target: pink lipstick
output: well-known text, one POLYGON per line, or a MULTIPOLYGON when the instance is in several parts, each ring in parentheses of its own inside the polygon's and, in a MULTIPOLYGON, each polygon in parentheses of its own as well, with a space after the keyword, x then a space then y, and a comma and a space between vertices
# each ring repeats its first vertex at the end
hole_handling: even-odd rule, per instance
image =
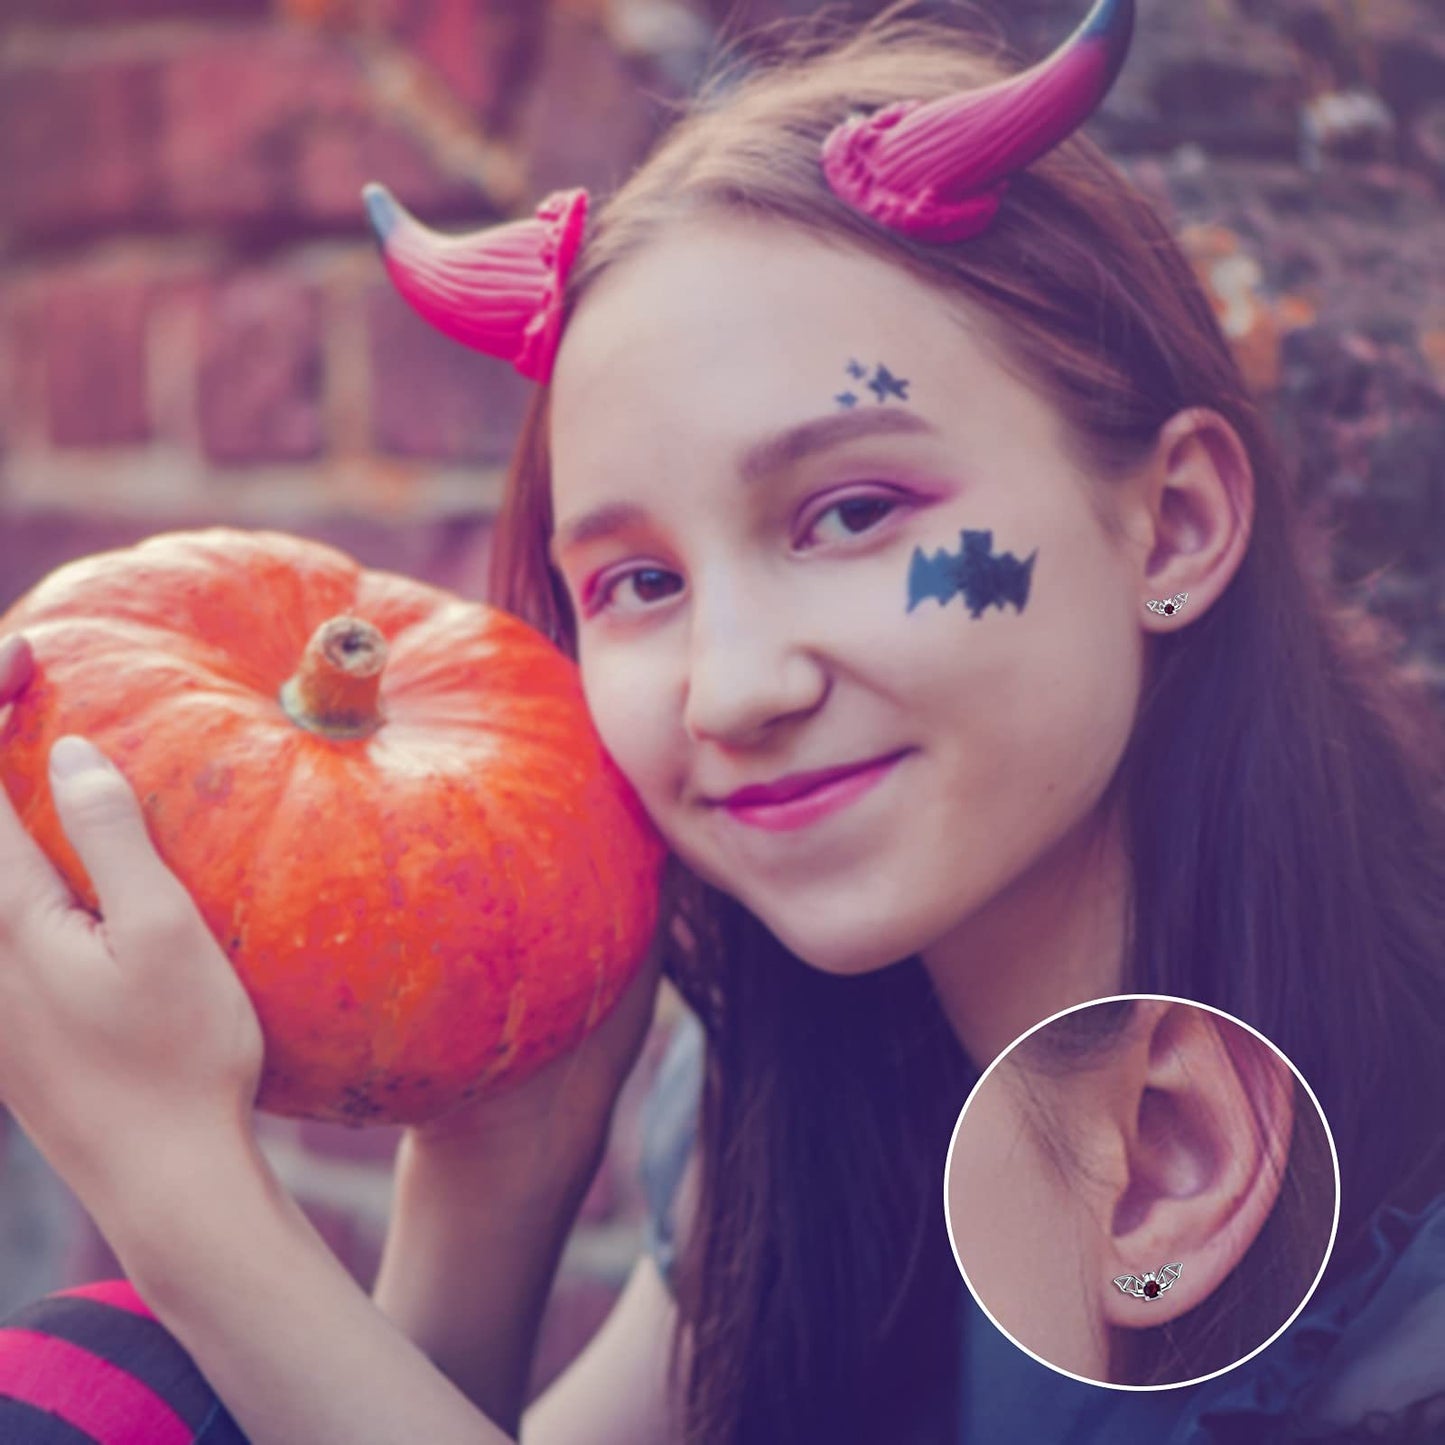
POLYGON ((885 778, 905 754, 899 752, 847 771, 836 770, 822 781, 802 791, 783 789, 792 794, 770 801, 757 801, 758 789, 743 789, 722 802, 730 815, 741 823, 771 831, 787 831, 803 827, 844 808, 868 792, 885 778))

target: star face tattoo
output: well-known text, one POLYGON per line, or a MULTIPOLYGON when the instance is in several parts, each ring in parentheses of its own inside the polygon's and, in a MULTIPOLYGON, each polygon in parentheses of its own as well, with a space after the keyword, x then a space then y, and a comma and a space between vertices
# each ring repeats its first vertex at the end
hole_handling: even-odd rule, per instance
MULTIPOLYGON (((866 383, 868 389, 874 392, 879 404, 883 404, 891 396, 908 401, 907 389, 910 383, 908 379, 895 376, 886 366, 880 363, 874 370, 872 377, 866 383)), ((834 399, 841 407, 852 408, 860 402, 860 396, 852 387, 835 395, 834 399)), ((850 358, 845 369, 849 377, 856 382, 868 377, 868 369, 854 358, 850 358)))
POLYGON ((891 395, 906 401, 908 398, 907 394, 908 380, 896 377, 886 367, 880 364, 871 380, 867 383, 870 389, 874 391, 880 404, 886 401, 887 397, 891 395))
POLYGON ((960 593, 972 617, 979 618, 986 607, 993 605, 1003 611, 1005 603, 1010 603, 1021 613, 1026 603, 1037 549, 1022 563, 1011 551, 996 556, 992 552, 992 532, 963 530, 961 534, 961 551, 955 555, 941 549, 928 558, 921 547, 916 547, 910 561, 907 612, 927 597, 935 597, 942 606, 960 593))

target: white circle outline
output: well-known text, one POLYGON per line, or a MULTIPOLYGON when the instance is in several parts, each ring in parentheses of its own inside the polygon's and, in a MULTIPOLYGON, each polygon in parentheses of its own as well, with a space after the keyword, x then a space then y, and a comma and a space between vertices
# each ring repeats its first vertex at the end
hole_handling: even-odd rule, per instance
POLYGON ((1139 1392, 1180 1389, 1206 1382, 1241 1366, 1278 1339, 1303 1310, 1316 1291, 1332 1257, 1339 1224, 1341 1197, 1341 1181, 1338 1155, 1328 1118, 1309 1082, 1280 1048, 1253 1026, 1222 1009, 1192 999, 1171 995, 1141 993, 1100 996, 1059 1010, 1023 1031, 988 1064, 967 1096, 957 1118, 950 1139, 943 1172, 943 1202, 945 1222, 954 1261, 974 1301, 998 1331, 1016 1347, 1050 1370, 1086 1385, 1122 1391, 1139 1392), (1227 1366, 1192 1379, 1151 1384, 1122 1384, 1076 1374, 1036 1354, 1003 1327, 984 1303, 965 1269, 955 1240, 949 1206, 949 1181, 959 1129, 972 1099, 994 1068, 1031 1034, 1065 1015, 1101 1004, 1125 1000, 1155 1000, 1201 1008, 1233 1022, 1253 1034, 1277 1054, 1310 1097, 1323 1124, 1330 1151, 1335 1181, 1334 1211, 1329 1240, 1317 1274, 1295 1310, 1270 1337, 1227 1366))

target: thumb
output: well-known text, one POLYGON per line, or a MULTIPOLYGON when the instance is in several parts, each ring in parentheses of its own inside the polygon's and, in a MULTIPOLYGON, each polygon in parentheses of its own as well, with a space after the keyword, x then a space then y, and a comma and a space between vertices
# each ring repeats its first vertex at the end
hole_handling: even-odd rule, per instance
POLYGON ((128 913, 136 913, 138 905, 151 915, 155 904, 181 891, 154 849, 137 796, 119 770, 89 741, 70 734, 57 740, 50 752, 51 786, 56 808, 68 839, 89 876, 100 903, 101 912, 112 927, 128 913))

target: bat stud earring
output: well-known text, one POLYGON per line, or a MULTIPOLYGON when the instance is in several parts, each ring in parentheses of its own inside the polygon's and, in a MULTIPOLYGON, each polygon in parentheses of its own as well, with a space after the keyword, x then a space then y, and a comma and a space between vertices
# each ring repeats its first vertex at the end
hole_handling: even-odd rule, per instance
POLYGON ((1130 1275, 1115 1277, 1113 1281, 1122 1292, 1141 1299, 1154 1300, 1174 1283, 1182 1271, 1182 1262, 1164 1265, 1158 1272, 1147 1272, 1141 1277, 1130 1275))
POLYGON ((1182 610, 1184 604, 1187 600, 1188 592, 1182 592, 1169 599, 1150 599, 1146 601, 1146 606, 1151 610, 1161 615, 1172 615, 1182 610))

